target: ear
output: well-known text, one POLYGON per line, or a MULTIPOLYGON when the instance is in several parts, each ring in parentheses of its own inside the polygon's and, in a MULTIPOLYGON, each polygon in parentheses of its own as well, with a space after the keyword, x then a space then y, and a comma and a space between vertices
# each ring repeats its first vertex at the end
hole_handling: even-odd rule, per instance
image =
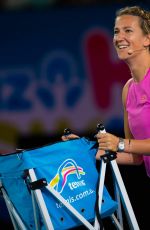
POLYGON ((145 47, 149 47, 150 45, 150 33, 145 36, 143 47, 144 46, 145 47))

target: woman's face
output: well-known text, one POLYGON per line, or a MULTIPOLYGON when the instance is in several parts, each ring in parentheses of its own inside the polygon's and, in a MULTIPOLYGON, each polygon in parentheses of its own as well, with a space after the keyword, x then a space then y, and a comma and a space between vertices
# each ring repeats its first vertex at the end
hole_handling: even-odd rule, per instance
POLYGON ((145 35, 144 34, 140 26, 140 20, 138 16, 126 15, 121 15, 123 16, 118 16, 115 21, 114 34, 113 43, 115 47, 119 58, 123 60, 127 60, 127 59, 132 57, 136 55, 138 55, 145 50, 147 36, 145 35))

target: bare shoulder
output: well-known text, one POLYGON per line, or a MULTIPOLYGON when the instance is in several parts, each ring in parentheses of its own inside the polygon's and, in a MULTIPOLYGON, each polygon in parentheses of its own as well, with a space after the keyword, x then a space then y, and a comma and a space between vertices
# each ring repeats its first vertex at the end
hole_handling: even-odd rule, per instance
POLYGON ((123 88, 123 92, 125 89, 125 91, 129 89, 128 88, 130 84, 133 80, 133 78, 130 78, 125 84, 123 88))
POLYGON ((133 80, 131 77, 125 84, 122 91, 122 99, 124 106, 125 104, 125 102, 127 97, 128 89, 130 84, 133 80))

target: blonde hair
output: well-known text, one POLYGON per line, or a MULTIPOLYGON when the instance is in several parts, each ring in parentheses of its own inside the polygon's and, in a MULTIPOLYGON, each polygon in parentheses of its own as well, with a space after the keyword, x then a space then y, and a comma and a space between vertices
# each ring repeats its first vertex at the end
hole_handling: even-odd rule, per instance
POLYGON ((133 7, 128 7, 122 8, 116 12, 116 17, 123 15, 129 15, 138 16, 140 19, 140 24, 142 31, 143 29, 144 34, 149 34, 150 32, 150 11, 145 10, 138 6, 131 6, 133 7))

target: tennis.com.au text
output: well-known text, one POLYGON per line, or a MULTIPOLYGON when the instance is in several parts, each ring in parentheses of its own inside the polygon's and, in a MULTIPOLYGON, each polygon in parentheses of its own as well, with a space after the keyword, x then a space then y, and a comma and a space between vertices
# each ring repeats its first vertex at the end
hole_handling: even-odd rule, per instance
MULTIPOLYGON (((88 189, 84 191, 79 193, 79 194, 74 195, 76 196, 69 196, 68 199, 65 200, 69 203, 72 203, 82 199, 90 195, 95 192, 95 191, 91 189, 88 189)), ((82 181, 72 182, 70 183, 69 181, 68 185, 71 191, 72 190, 73 190, 83 186, 86 186, 86 182, 85 184, 84 180, 80 180, 82 181)), ((60 202, 58 203, 56 203, 56 207, 59 208, 61 208, 65 206, 60 202)))

